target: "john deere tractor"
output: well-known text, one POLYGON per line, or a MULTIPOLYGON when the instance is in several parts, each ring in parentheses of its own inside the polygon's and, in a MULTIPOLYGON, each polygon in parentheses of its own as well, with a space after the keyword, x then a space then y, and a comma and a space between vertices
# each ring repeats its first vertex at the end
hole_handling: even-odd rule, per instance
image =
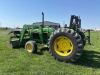
MULTIPOLYGON (((13 34, 15 35, 10 37, 10 41, 9 44, 11 48, 25 47, 25 51, 26 50, 31 53, 36 53, 37 51, 37 44, 40 43, 38 44, 43 44, 47 45, 51 54, 54 58, 60 60, 58 61, 70 62, 68 61, 73 62, 74 62, 80 58, 82 54, 83 50, 84 47, 86 42, 86 38, 84 34, 80 29, 81 29, 81 21, 80 17, 73 15, 71 15, 70 24, 68 28, 66 24, 64 27, 61 27, 58 23, 54 23, 48 22, 48 24, 45 20, 44 22, 44 15, 42 12, 42 22, 36 23, 30 24, 32 25, 24 25, 22 29, 20 30, 16 30, 9 32, 11 33, 15 33, 13 34)), ((90 40, 90 36, 88 36, 88 40, 90 40)))

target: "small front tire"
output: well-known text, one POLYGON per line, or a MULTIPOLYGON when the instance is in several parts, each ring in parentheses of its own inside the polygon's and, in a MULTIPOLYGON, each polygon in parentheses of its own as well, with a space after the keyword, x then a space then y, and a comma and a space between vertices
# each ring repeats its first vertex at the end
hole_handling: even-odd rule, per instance
POLYGON ((25 50, 26 50, 30 53, 36 53, 37 51, 37 45, 35 41, 28 41, 25 45, 25 50))

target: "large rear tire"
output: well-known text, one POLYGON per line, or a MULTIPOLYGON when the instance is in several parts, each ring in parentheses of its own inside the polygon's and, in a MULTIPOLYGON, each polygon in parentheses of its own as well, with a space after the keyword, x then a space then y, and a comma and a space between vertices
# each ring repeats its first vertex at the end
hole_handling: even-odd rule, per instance
POLYGON ((82 54, 82 51, 84 47, 81 37, 81 36, 72 29, 62 28, 58 28, 60 29, 54 30, 56 31, 52 33, 50 37, 49 41, 48 45, 49 43, 49 49, 50 53, 54 56, 54 58, 59 60, 60 61, 65 61, 63 62, 69 61, 74 62, 80 58, 82 54))

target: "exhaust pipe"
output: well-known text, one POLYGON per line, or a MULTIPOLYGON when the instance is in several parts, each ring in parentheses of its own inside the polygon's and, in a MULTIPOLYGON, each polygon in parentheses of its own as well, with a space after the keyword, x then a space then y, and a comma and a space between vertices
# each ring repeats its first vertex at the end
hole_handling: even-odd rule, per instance
POLYGON ((44 29, 44 13, 42 11, 42 26, 44 29))

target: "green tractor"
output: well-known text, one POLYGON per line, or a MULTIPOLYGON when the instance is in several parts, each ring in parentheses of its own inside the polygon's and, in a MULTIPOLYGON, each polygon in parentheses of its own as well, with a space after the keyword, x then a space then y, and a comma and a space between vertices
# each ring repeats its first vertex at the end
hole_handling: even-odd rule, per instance
MULTIPOLYGON (((10 39, 9 46, 12 48, 25 47, 26 50, 31 53, 36 53, 37 51, 37 43, 45 45, 47 45, 47 47, 48 47, 51 54, 54 58, 60 61, 68 62, 71 61, 69 62, 74 62, 80 58, 82 54, 84 46, 85 46, 86 42, 86 38, 84 34, 80 29, 81 29, 81 21, 80 17, 73 15, 71 17, 70 24, 68 28, 66 24, 64 27, 59 27, 61 26, 57 23, 53 23, 44 21, 44 15, 42 12, 42 22, 38 23, 34 23, 31 25, 24 25, 22 29, 20 30, 15 30, 10 32, 10 33, 14 33, 14 36, 11 36, 10 39)), ((90 36, 88 36, 88 40, 90 40, 90 36)))

